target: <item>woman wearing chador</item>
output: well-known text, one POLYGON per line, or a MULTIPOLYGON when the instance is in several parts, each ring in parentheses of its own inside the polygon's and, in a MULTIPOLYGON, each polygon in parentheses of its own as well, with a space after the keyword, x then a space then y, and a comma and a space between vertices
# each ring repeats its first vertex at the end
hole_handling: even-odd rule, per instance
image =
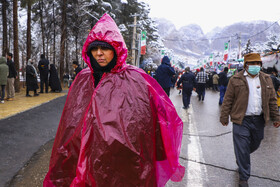
POLYGON ((37 92, 38 87, 39 89, 37 81, 37 73, 36 69, 33 65, 33 62, 31 58, 30 60, 29 58, 28 63, 26 67, 26 87, 27 85, 26 92, 26 97, 31 97, 31 94, 30 96, 29 91, 34 91, 34 96, 38 96, 39 94, 37 92))

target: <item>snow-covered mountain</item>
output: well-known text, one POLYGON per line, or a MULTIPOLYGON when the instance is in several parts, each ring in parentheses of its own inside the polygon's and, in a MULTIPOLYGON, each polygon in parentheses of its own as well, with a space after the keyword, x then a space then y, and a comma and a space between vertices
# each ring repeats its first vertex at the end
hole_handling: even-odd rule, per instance
POLYGON ((252 45, 264 45, 269 39, 272 35, 279 35, 280 31, 280 27, 278 23, 275 23, 267 21, 263 21, 243 22, 237 23, 221 28, 217 27, 208 33, 204 33, 199 25, 192 24, 184 26, 177 30, 173 23, 165 19, 160 18, 155 20, 158 25, 159 33, 163 40, 165 47, 173 50, 175 54, 186 56, 190 56, 198 58, 209 55, 214 52, 223 52, 225 42, 231 41, 231 49, 238 48, 239 40, 239 36, 241 40, 241 47, 244 48, 249 38, 252 45))

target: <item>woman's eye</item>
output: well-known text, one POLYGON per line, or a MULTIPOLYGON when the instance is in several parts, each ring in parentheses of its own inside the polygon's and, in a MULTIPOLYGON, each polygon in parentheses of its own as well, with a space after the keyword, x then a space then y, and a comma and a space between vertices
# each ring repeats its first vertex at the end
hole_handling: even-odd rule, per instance
POLYGON ((108 48, 106 47, 101 47, 102 50, 108 50, 108 48))
POLYGON ((92 50, 93 51, 97 51, 99 49, 97 47, 93 47, 92 50))

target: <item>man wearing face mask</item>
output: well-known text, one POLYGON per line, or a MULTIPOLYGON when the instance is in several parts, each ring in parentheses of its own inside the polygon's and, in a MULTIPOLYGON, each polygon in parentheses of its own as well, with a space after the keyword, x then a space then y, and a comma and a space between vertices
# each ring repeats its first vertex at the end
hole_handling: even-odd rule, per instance
POLYGON ((227 89, 222 106, 220 120, 223 126, 227 126, 229 122, 229 115, 233 124, 233 134, 234 150, 237 164, 239 168, 239 186, 248 186, 248 180, 250 176, 250 170, 251 166, 250 161, 250 154, 258 148, 264 136, 264 127, 268 122, 269 120, 273 121, 273 124, 277 129, 280 125, 280 118, 277 105, 277 101, 272 81, 270 76, 260 71, 262 64, 261 56, 257 53, 251 53, 244 56, 244 70, 233 76, 229 81, 227 89))

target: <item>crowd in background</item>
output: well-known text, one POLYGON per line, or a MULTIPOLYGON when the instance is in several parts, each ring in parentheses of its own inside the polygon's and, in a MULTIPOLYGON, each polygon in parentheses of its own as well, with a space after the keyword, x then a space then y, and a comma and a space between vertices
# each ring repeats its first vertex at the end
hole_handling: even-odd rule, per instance
MULTIPOLYGON (((223 98, 225 94, 227 85, 230 78, 237 73, 243 70, 242 65, 233 70, 229 70, 228 66, 224 66, 223 70, 217 74, 217 71, 210 71, 207 69, 202 68, 190 70, 188 66, 189 72, 187 73, 191 73, 196 77, 196 81, 200 81, 200 83, 196 82, 194 85, 195 91, 198 95, 198 100, 204 100, 205 94, 205 89, 216 91, 214 92, 219 92, 220 96, 218 103, 221 106, 223 102, 223 98)), ((156 69, 155 68, 151 69, 151 68, 144 69, 147 73, 157 80, 166 92, 169 97, 170 88, 175 88, 179 91, 178 94, 182 94, 183 84, 178 85, 178 82, 184 73, 186 73, 186 68, 185 70, 181 70, 177 68, 172 67, 169 59, 166 55, 162 59, 161 65, 156 69), (161 67, 166 66, 169 70, 169 74, 165 72, 168 70, 163 71, 161 67)), ((269 67, 267 68, 262 68, 261 71, 269 74, 273 82, 274 87, 277 95, 277 99, 279 108, 280 108, 280 92, 279 88, 280 84, 280 80, 278 74, 278 70, 274 67, 269 67)), ((189 108, 187 107, 183 106, 183 108, 189 108)))
MULTIPOLYGON (((29 92, 34 92, 33 96, 35 97, 42 93, 49 93, 49 88, 51 92, 61 92, 62 90, 61 84, 55 64, 50 64, 48 59, 47 61, 44 54, 41 54, 40 59, 37 65, 32 59, 28 59, 27 64, 25 68, 25 82, 22 83, 26 86, 26 97, 33 97, 29 92), (38 93, 37 89, 41 90, 38 93)), ((12 59, 14 54, 9 53, 4 57, 0 57, 0 103, 5 103, 5 101, 13 101, 15 96, 15 79, 17 79, 20 74, 16 71, 15 64, 12 59)), ((68 74, 64 74, 63 79, 63 86, 69 88, 76 76, 82 69, 77 61, 73 61, 73 74, 72 76, 68 74)))

